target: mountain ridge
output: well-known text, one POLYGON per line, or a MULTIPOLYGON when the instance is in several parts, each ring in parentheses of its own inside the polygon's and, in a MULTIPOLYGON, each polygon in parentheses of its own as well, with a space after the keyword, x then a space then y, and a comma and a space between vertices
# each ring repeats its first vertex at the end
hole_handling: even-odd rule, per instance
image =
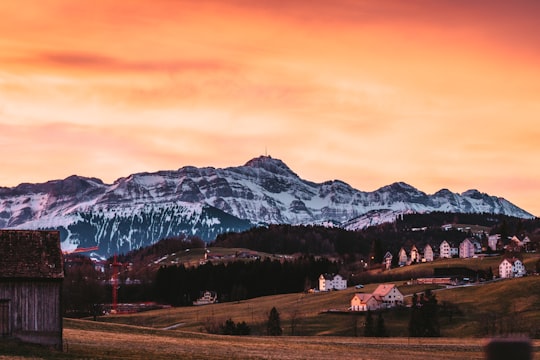
POLYGON ((390 221, 401 213, 438 211, 457 212, 480 212, 500 214, 524 218, 534 218, 531 214, 500 197, 492 196, 472 189, 459 194, 443 188, 430 196, 405 182, 396 182, 371 192, 358 190, 341 180, 333 180, 317 183, 302 179, 282 161, 268 156, 260 156, 250 160, 241 166, 222 168, 185 166, 175 170, 136 173, 118 179, 111 184, 106 184, 100 179, 73 175, 61 180, 53 180, 38 184, 23 183, 13 188, 0 188, 0 228, 60 229, 62 238, 62 247, 68 251, 76 247, 98 246, 103 253, 124 252, 153 243, 162 238, 183 234, 197 236, 208 242, 221 232, 242 231, 254 226, 269 224, 290 224, 294 225, 319 224, 338 226, 351 230, 390 221))

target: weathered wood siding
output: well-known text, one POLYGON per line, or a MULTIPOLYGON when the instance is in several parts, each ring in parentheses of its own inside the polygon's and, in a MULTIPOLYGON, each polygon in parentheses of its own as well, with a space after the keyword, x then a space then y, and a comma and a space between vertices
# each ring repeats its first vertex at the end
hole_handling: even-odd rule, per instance
POLYGON ((25 341, 60 347, 62 346, 61 289, 61 281, 38 281, 32 280, 26 281, 18 279, 15 281, 0 281, 0 300, 9 302, 9 326, 3 325, 4 329, 8 328, 11 336, 25 341))

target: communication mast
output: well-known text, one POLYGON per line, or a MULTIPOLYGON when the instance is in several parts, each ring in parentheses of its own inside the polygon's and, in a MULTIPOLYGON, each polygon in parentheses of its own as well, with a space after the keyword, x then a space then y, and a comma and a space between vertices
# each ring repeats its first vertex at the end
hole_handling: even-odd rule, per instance
POLYGON ((113 272, 112 277, 112 309, 111 313, 117 313, 118 301, 118 282, 119 268, 122 264, 117 261, 117 255, 115 254, 113 259, 113 263, 111 264, 113 272))

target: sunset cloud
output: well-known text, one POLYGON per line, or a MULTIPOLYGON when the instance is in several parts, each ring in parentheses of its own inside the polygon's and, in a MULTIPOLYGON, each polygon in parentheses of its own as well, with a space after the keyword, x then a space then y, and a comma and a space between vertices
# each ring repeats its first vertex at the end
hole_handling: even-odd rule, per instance
POLYGON ((39 182, 76 174, 99 177, 108 182, 135 172, 178 168, 185 165, 226 167, 239 165, 266 151, 286 162, 301 177, 318 182, 338 178, 361 190, 372 190, 395 181, 404 181, 429 193, 444 188, 459 192, 472 188, 504 197, 536 215, 540 214, 540 171, 534 165, 540 155, 538 123, 540 112, 540 29, 538 1, 387 0, 383 1, 246 1, 100 1, 85 3, 64 0, 26 1, 24 8, 13 2, 0 2, 0 144, 3 155, 0 186, 13 186, 23 182, 39 182))

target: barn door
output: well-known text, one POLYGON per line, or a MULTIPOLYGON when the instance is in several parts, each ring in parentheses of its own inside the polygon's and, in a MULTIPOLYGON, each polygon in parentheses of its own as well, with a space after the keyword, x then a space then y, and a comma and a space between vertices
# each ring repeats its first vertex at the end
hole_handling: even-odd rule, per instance
POLYGON ((0 337, 7 337, 11 335, 10 332, 10 300, 0 299, 0 337))

